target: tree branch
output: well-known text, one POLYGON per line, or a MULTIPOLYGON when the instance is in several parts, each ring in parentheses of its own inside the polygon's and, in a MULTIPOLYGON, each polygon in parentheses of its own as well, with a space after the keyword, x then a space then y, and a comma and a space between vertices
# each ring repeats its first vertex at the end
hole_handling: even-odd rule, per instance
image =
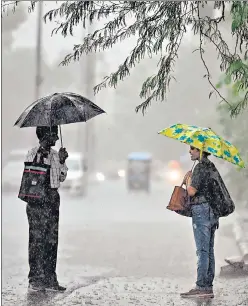
POLYGON ((213 89, 219 96, 220 98, 221 96, 222 100, 226 102, 230 108, 231 109, 232 107, 230 103, 225 99, 214 85, 211 80, 210 72, 204 59, 203 54, 204 51, 202 47, 203 46, 202 29, 200 31, 200 47, 199 52, 200 50, 200 56, 207 73, 207 78, 209 83, 213 89))
MULTIPOLYGON (((135 47, 116 71, 104 78, 102 82, 95 87, 95 92, 107 86, 116 87, 120 81, 125 79, 136 65, 147 56, 151 57, 161 52, 157 73, 146 80, 143 85, 139 96, 146 100, 137 107, 136 111, 141 109, 143 113, 152 100, 165 100, 176 61, 183 37, 187 26, 192 25, 193 35, 200 35, 200 57, 207 73, 206 76, 212 88, 230 108, 231 105, 221 94, 212 82, 209 70, 204 58, 203 42, 205 39, 216 48, 217 57, 221 58, 220 69, 242 85, 237 90, 247 90, 247 72, 237 52, 237 45, 246 44, 248 34, 246 17, 248 5, 245 1, 233 1, 231 10, 232 20, 232 34, 237 38, 234 54, 222 37, 219 26, 220 22, 224 20, 227 9, 224 1, 214 1, 214 9, 221 12, 220 17, 200 17, 201 5, 208 5, 206 1, 63 1, 59 7, 50 11, 44 16, 45 20, 53 20, 61 16, 61 18, 53 32, 61 32, 62 36, 72 35, 74 28, 82 23, 85 29, 86 21, 92 22, 105 21, 104 27, 86 35, 81 43, 74 46, 73 51, 67 55, 62 63, 64 65, 80 59, 81 55, 108 49, 132 36, 138 36, 135 47), (128 13, 134 20, 130 25, 126 21, 128 13)), ((12 5, 16 6, 21 0, 1 4, 3 8, 12 5)), ((37 0, 30 1, 32 9, 37 0)), ((244 56, 248 54, 247 49, 244 56)))

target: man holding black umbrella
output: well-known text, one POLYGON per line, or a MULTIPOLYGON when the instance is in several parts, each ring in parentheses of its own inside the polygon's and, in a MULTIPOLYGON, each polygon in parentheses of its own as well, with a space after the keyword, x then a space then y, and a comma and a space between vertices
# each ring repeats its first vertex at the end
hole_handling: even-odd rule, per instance
POLYGON ((68 169, 65 163, 68 154, 65 148, 61 148, 58 152, 52 149, 58 139, 58 126, 51 127, 37 127, 36 132, 40 145, 30 150, 27 155, 26 162, 33 162, 35 158, 39 163, 50 165, 50 168, 46 190, 47 196, 43 202, 32 200, 27 203, 27 214, 29 226, 29 261, 30 271, 28 276, 29 280, 29 291, 54 291, 63 292, 67 288, 60 286, 57 279, 56 270, 58 242, 59 213, 60 197, 58 190, 60 183, 66 179, 68 169))
POLYGON ((61 92, 63 93, 56 93, 40 98, 26 108, 14 124, 20 128, 33 127, 37 127, 36 133, 41 145, 29 151, 25 162, 21 185, 19 191, 18 198, 27 203, 27 213, 29 225, 29 261, 30 269, 29 276, 30 290, 42 290, 63 291, 67 289, 59 286, 56 274, 57 251, 58 245, 58 234, 59 212, 60 199, 58 191, 61 182, 65 180, 67 172, 65 161, 68 156, 67 152, 63 147, 62 140, 61 125, 69 124, 79 122, 85 122, 101 114, 106 112, 91 101, 84 97, 75 93, 61 92), (58 125, 60 130, 61 148, 58 153, 52 149, 58 139, 58 125))

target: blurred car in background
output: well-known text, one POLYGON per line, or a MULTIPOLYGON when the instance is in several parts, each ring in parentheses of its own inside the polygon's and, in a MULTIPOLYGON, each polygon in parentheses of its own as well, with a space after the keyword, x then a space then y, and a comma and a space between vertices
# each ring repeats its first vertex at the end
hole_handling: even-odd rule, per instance
MULTIPOLYGON (((191 170, 193 164, 191 160, 188 152, 177 160, 171 160, 167 162, 162 160, 152 160, 149 164, 149 176, 152 181, 162 182, 173 185, 181 185, 183 178, 187 171, 191 170)), ((127 181, 129 176, 128 163, 133 164, 132 171, 136 170, 136 165, 141 168, 140 164, 145 164, 145 161, 140 160, 136 160, 132 161, 132 157, 131 160, 119 160, 111 161, 113 160, 106 161, 103 165, 99 167, 98 171, 92 174, 93 175, 90 180, 93 183, 99 182, 99 183, 112 180, 121 180, 125 183, 127 181)), ((145 152, 135 152, 140 155, 145 152)), ((140 169, 136 171, 142 171, 140 169)), ((142 175, 139 176, 142 177, 142 175)))
POLYGON ((92 177, 91 182, 104 182, 106 179, 106 177, 104 173, 102 172, 97 172, 93 175, 93 179, 92 177))
POLYGON ((120 178, 124 178, 126 175, 126 171, 123 169, 122 169, 118 170, 117 174, 118 172, 118 177, 120 178))
MULTIPOLYGON (((192 162, 190 159, 189 153, 183 160, 172 160, 167 162, 159 160, 152 160, 148 159, 147 161, 143 160, 133 160, 133 156, 129 161, 129 157, 126 161, 106 161, 99 171, 95 172, 91 181, 94 180, 97 182, 103 182, 111 180, 123 180, 123 183, 127 181, 129 177, 130 171, 142 172, 145 168, 144 165, 149 164, 149 176, 152 181, 162 182, 167 183, 172 185, 176 185, 181 184, 185 174, 192 168, 192 162), (130 168, 127 164, 134 165, 130 168), (141 169, 141 165, 143 165, 143 170, 141 169)), ((140 158, 144 155, 143 152, 133 152, 140 158)), ((145 176, 140 174, 140 178, 145 176)), ((137 156, 134 157, 137 158, 137 156)))
POLYGON ((83 155, 79 152, 72 152, 74 153, 69 153, 69 156, 66 161, 66 164, 68 168, 68 171, 66 180, 62 183, 61 184, 61 188, 64 189, 68 189, 70 193, 74 194, 78 194, 82 195, 84 192, 84 182, 83 177, 85 168, 83 155))
POLYGON ((165 173, 165 177, 168 183, 175 185, 181 185, 185 174, 183 170, 182 166, 179 161, 173 160, 168 163, 167 170, 165 173))
POLYGON ((107 161, 100 167, 100 171, 96 172, 94 177, 98 182, 102 182, 108 180, 119 180, 125 178, 126 174, 126 171, 124 170, 126 165, 125 166, 126 161, 107 161))
POLYGON ((128 155, 127 168, 127 176, 126 178, 127 188, 129 191, 134 190, 144 190, 149 193, 150 191, 151 174, 152 162, 152 156, 150 153, 146 152, 133 152, 128 155))
POLYGON ((155 180, 161 180, 168 184, 174 185, 181 185, 184 177, 186 173, 192 169, 193 164, 188 154, 188 156, 183 159, 177 160, 172 160, 167 163, 162 162, 158 164, 157 162, 156 166, 155 170, 154 168, 153 176, 155 180))

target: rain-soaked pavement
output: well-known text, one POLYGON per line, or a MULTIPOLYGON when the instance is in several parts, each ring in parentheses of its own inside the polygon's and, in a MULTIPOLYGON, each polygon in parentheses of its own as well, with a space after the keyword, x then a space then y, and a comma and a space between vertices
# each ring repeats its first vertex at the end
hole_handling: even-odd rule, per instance
MULTIPOLYGON (((194 282, 196 266, 196 258, 190 219, 179 216, 165 209, 172 188, 160 183, 154 184, 150 195, 143 193, 136 193, 130 194, 126 191, 124 182, 104 182, 100 185, 91 187, 88 199, 77 198, 61 193, 60 234, 58 266, 58 278, 62 285, 66 285, 68 289, 64 294, 27 294, 27 275, 28 271, 27 258, 28 230, 24 203, 17 199, 15 194, 4 194, 2 200, 2 248, 2 306, 21 306, 92 305, 133 306, 137 305, 202 306, 243 306, 248 305, 248 277, 243 277, 228 279, 216 277, 215 284, 215 300, 182 300, 179 296, 179 292, 191 289, 194 282)), ((238 252, 230 233, 231 216, 221 222, 221 229, 217 231, 216 244, 216 269, 218 274, 225 257, 234 255, 238 252)))

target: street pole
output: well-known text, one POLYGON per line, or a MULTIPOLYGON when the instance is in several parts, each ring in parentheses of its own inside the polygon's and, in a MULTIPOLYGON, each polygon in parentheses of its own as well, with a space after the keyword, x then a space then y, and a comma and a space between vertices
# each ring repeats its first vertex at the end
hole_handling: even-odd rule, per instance
MULTIPOLYGON (((40 92, 42 80, 41 72, 42 52, 42 31, 43 5, 43 1, 39 1, 38 4, 37 26, 36 43, 36 54, 35 71, 36 69, 35 76, 35 82, 34 95, 34 99, 35 101, 40 98, 40 92)), ((37 139, 36 135, 35 135, 31 137, 32 145, 36 144, 37 143, 37 139)))
MULTIPOLYGON (((84 157, 86 166, 84 176, 84 191, 85 197, 88 193, 89 187, 89 178, 91 174, 93 174, 95 164, 94 159, 95 161, 95 142, 94 121, 90 119, 85 125, 84 129, 85 133, 84 142, 84 157)), ((87 59, 86 70, 82 69, 85 71, 86 75, 84 75, 86 79, 86 89, 85 93, 88 99, 91 100, 94 98, 93 87, 95 83, 96 61, 94 54, 89 54, 87 59)), ((88 26, 88 34, 93 29, 89 21, 88 26)))
POLYGON ((40 96, 40 90, 42 81, 41 70, 41 61, 42 53, 41 55, 42 47, 42 31, 43 5, 43 1, 39 1, 38 6, 38 10, 37 29, 37 34, 36 53, 36 67, 35 86, 35 100, 37 100, 40 96))

